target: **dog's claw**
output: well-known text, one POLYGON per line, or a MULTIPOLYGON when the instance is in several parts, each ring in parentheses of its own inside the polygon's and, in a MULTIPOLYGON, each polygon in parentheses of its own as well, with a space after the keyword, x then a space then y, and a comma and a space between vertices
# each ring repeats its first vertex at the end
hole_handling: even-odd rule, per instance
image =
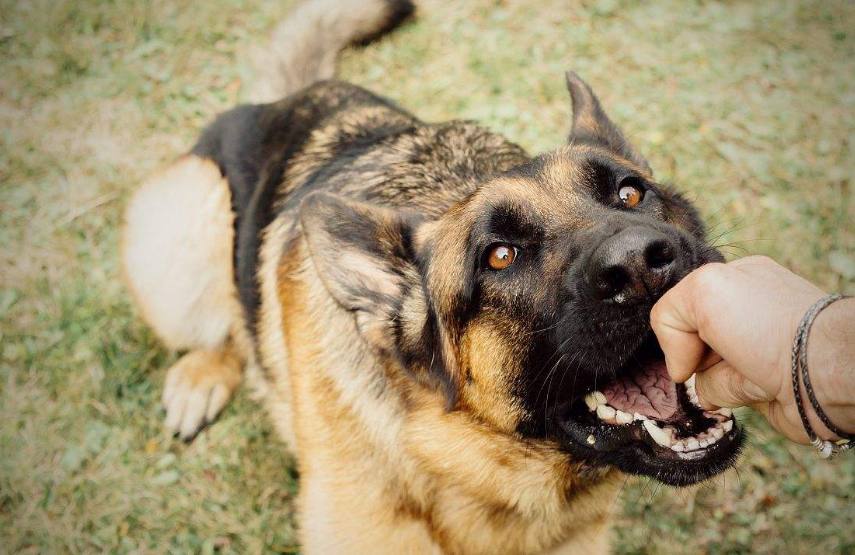
POLYGON ((167 374, 162 400, 162 404, 166 410, 165 427, 186 442, 190 441, 209 423, 213 421, 226 405, 240 380, 240 370, 219 354, 205 351, 196 351, 186 355, 170 368, 167 374))

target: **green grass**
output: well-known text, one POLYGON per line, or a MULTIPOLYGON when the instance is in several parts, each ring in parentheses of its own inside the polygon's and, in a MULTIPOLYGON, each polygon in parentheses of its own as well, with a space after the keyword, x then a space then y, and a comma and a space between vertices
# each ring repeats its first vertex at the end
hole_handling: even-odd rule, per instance
MULTIPOLYGON (((150 172, 189 147, 204 122, 241 99, 252 78, 248 52, 262 45, 270 28, 287 10, 288 3, 227 0, 191 3, 0 0, 0 309, 0 551, 46 552, 295 551, 293 500, 298 485, 292 462, 274 435, 262 409, 243 392, 212 427, 189 446, 173 440, 162 429, 158 403, 164 366, 174 359, 139 322, 121 284, 117 263, 118 225, 126 195, 150 172)), ((449 2, 429 0, 417 20, 382 42, 344 54, 341 75, 391 97, 427 120, 474 118, 538 153, 560 144, 569 126, 569 105, 561 73, 573 67, 595 87, 609 111, 650 159, 660 178, 680 185, 700 207, 727 254, 767 253, 828 289, 855 291, 855 205, 852 188, 855 158, 855 4, 843 1, 631 2, 627 1, 449 2)), ((787 444, 749 415, 754 439, 737 469, 701 488, 674 491, 640 479, 627 481, 614 538, 618 553, 736 552, 855 553, 855 456, 819 463, 808 449, 787 444)))

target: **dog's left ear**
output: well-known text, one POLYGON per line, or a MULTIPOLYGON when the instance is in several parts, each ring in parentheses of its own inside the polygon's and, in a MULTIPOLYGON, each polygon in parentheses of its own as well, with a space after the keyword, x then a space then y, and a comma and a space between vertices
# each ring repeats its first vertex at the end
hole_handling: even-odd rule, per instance
POLYGON ((608 117, 603 110, 599 101, 588 84, 574 72, 568 71, 565 75, 568 90, 570 94, 573 114, 571 131, 568 138, 569 142, 597 144, 606 147, 636 164, 652 175, 652 170, 645 159, 625 138, 619 129, 608 117))
POLYGON ((416 217, 323 193, 315 193, 304 199, 300 211, 301 222, 311 256, 320 278, 332 297, 344 308, 354 313, 360 332, 373 346, 388 350, 393 348, 391 328, 400 310, 403 300, 411 288, 420 284, 412 243, 413 232, 418 222, 416 217))

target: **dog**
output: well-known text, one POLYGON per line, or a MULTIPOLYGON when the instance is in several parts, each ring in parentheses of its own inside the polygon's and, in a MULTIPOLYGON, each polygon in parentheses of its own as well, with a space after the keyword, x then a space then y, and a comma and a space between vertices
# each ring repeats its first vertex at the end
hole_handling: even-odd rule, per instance
POLYGON ((276 29, 259 91, 265 102, 239 106, 215 119, 191 150, 142 185, 126 206, 122 266, 140 314, 168 348, 188 351, 167 372, 163 396, 167 427, 189 440, 221 411, 246 374, 254 380, 279 434, 297 458, 301 481, 298 502, 299 540, 306 553, 591 553, 607 551, 610 518, 624 474, 641 474, 678 487, 706 479, 734 464, 745 434, 728 410, 703 411, 691 383, 672 383, 648 321, 654 301, 693 269, 722 256, 706 242, 698 212, 675 190, 656 181, 648 164, 608 117, 590 87, 572 71, 565 75, 573 112, 567 144, 535 158, 500 135, 468 122, 425 123, 395 104, 360 87, 333 79, 336 56, 342 48, 380 36, 412 15, 410 0, 309 0, 276 29))

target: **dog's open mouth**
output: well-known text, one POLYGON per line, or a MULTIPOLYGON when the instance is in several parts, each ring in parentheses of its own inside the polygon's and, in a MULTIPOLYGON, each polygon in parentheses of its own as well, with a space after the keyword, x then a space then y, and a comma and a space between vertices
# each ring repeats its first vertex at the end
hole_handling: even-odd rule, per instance
POLYGON ((743 434, 729 409, 706 411, 700 406, 694 387, 694 376, 684 384, 676 384, 668 376, 662 352, 653 338, 644 343, 627 364, 617 372, 617 378, 560 409, 559 426, 572 442, 571 450, 584 457, 617 466, 627 472, 649 475, 671 485, 685 485, 705 479, 730 466, 735 459, 742 443, 743 434))

